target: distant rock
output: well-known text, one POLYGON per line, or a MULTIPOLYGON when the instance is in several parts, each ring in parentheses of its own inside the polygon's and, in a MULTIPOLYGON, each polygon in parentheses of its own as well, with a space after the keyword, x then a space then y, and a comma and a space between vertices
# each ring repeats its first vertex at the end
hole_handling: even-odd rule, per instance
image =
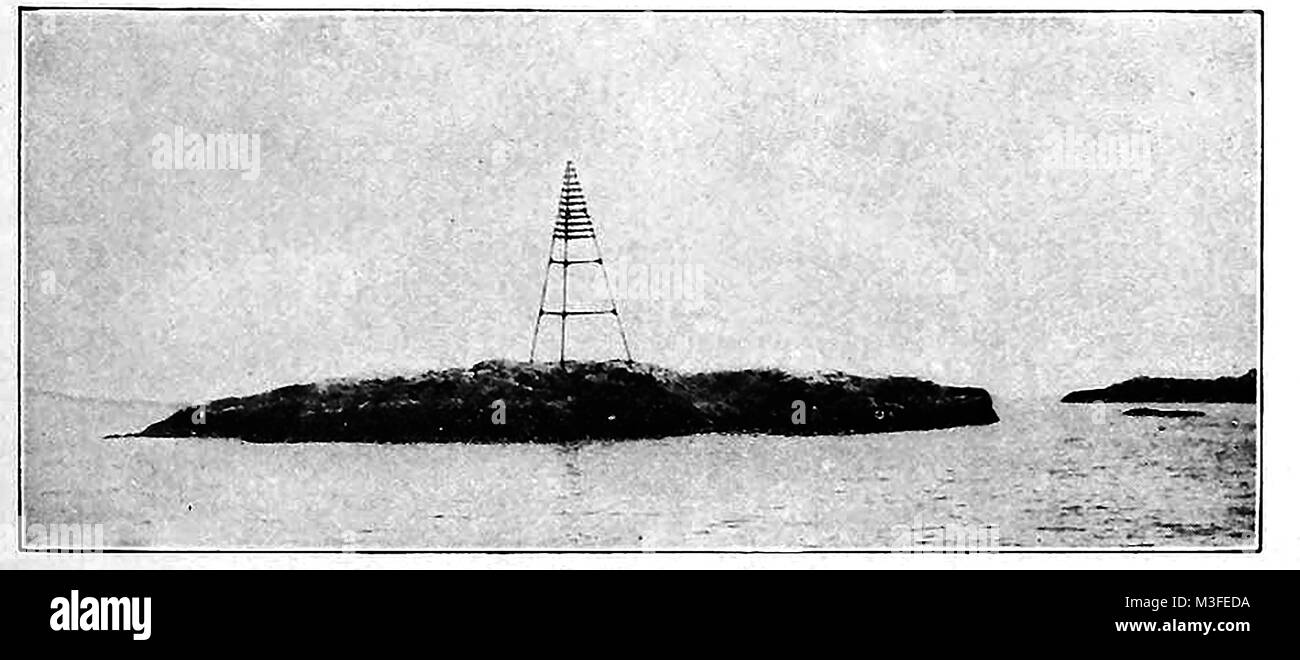
POLYGON ((650 365, 618 362, 570 363, 563 370, 554 364, 531 364, 497 360, 479 363, 470 368, 432 371, 416 377, 341 381, 289 386, 249 397, 223 399, 182 409, 136 434, 151 437, 225 437, 257 442, 357 441, 368 442, 563 442, 593 439, 633 439, 716 432, 791 435, 852 434, 982 425, 999 421, 988 392, 978 388, 948 387, 913 378, 895 377, 872 379, 835 372, 800 377, 772 369, 685 374, 650 365), (793 421, 800 407, 804 424, 793 421))
POLYGON ((1166 410, 1147 408, 1142 407, 1126 410, 1122 414, 1126 416, 1137 417, 1187 418, 1188 417, 1200 417, 1205 416, 1206 412, 1191 410, 1166 410))
POLYGON ((1127 380, 1102 389, 1082 390, 1069 393, 1061 401, 1065 403, 1128 403, 1256 403, 1256 369, 1252 369, 1240 376, 1209 379, 1192 379, 1140 377, 1127 380))

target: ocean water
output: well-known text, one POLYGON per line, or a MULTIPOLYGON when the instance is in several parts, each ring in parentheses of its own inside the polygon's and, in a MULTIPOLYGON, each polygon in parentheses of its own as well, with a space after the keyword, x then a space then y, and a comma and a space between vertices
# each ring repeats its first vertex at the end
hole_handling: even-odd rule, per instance
POLYGON ((1047 548, 1254 547, 1256 540, 1256 407, 1236 404, 1175 406, 1205 411, 1206 417, 1181 419, 1129 418, 1120 413, 1133 405, 1069 405, 1048 401, 994 401, 1003 422, 983 427, 859 436, 797 437, 708 435, 563 447, 543 445, 390 445, 334 444, 259 445, 220 439, 104 439, 103 435, 137 430, 173 411, 168 407, 90 402, 28 393, 23 400, 22 505, 28 523, 102 524, 107 547, 187 549, 458 549, 491 548, 753 549, 892 548, 901 545, 1047 548))

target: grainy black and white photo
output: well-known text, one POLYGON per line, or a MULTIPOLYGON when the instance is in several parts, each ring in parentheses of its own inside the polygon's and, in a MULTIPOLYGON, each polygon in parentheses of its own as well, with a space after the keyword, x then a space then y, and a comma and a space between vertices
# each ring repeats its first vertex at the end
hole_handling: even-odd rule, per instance
POLYGON ((1259 545, 1259 411, 1261 337, 1262 17, 1258 12, 999 12, 164 11, 41 9, 19 15, 20 497, 23 547, 136 550, 507 551, 614 550, 997 552, 1043 550, 1255 550, 1259 545))

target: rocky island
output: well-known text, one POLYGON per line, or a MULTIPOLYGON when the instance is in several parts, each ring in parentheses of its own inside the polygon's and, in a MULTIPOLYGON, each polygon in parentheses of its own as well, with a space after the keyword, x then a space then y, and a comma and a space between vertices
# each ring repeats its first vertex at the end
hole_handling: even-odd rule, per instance
POLYGON ((1240 376, 1209 379, 1192 379, 1137 377, 1102 389, 1080 390, 1068 394, 1060 401, 1069 403, 1256 403, 1256 370, 1252 369, 1240 376))
POLYGON ((339 381, 294 385, 246 397, 222 399, 180 410, 134 435, 152 437, 223 437, 255 442, 560 442, 646 438, 705 433, 760 433, 780 435, 851 434, 934 429, 999 422, 987 391, 970 387, 949 387, 910 377, 867 378, 834 371, 798 376, 774 368, 685 373, 645 364, 620 362, 579 362, 561 366, 493 360, 465 368, 431 371, 418 376, 339 381))
POLYGON ((1173 418, 1181 418, 1202 417, 1206 415, 1204 411, 1188 410, 1169 410, 1141 407, 1125 410, 1122 415, 1132 417, 1150 417, 1173 418))

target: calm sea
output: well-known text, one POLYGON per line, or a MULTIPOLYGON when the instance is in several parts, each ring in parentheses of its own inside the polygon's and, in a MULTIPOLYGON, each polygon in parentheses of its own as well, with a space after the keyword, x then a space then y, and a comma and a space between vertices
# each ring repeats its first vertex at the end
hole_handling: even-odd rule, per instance
POLYGON ((700 436, 564 447, 541 445, 390 445, 332 444, 259 445, 216 439, 103 439, 104 434, 135 431, 173 410, 154 406, 92 403, 29 393, 23 410, 23 504, 28 523, 102 524, 108 547, 365 549, 370 548, 713 548, 718 549, 891 548, 897 544, 1049 547, 1254 547, 1256 540, 1256 410, 1254 405, 1187 405, 1209 413, 1200 419, 1124 418, 1125 405, 1068 405, 1047 401, 996 401, 1001 423, 987 427, 844 437, 700 436))

